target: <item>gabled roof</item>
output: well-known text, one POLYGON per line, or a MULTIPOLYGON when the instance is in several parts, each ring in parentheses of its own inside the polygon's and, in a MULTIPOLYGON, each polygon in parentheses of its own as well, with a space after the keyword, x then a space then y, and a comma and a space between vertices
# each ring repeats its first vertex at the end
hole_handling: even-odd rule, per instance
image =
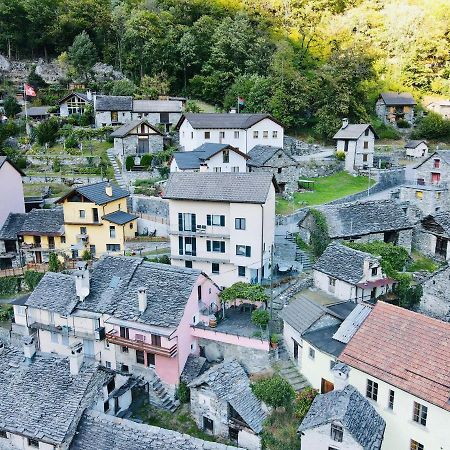
POLYGON ((109 221, 118 225, 123 225, 134 220, 138 218, 138 216, 129 213, 124 211, 116 211, 102 216, 102 219, 109 221))
POLYGON ((25 173, 14 164, 8 157, 0 155, 0 170, 6 161, 7 162, 22 176, 25 176, 25 173))
POLYGON ((155 132, 151 134, 155 134, 162 135, 162 133, 155 127, 151 124, 149 123, 147 119, 142 119, 138 120, 135 120, 127 123, 118 128, 112 132, 110 136, 113 137, 121 138, 127 136, 134 129, 142 124, 143 124, 147 125, 150 129, 154 131, 155 132))
POLYGON ((434 158, 438 157, 448 164, 449 166, 450 164, 450 150, 438 150, 428 155, 427 157, 414 167, 414 169, 416 169, 423 165, 426 162, 432 158, 434 159, 434 158))
POLYGON ((381 380, 450 412, 450 324, 409 310, 378 301, 373 310, 347 345, 339 358, 343 362, 373 377, 381 380))
POLYGON ((412 106, 416 105, 416 103, 412 95, 413 94, 408 93, 386 92, 380 94, 380 97, 384 102, 387 106, 408 105, 412 106))
POLYGON ((355 140, 359 138, 368 128, 372 131, 376 139, 378 139, 378 136, 371 124, 348 124, 347 126, 341 127, 338 131, 333 137, 333 139, 346 139, 355 140))
POLYGON ((178 100, 144 100, 133 100, 133 112, 141 112, 145 113, 147 112, 154 113, 165 112, 182 113, 182 101, 178 100))
POLYGON ((270 173, 245 173, 201 172, 177 172, 171 174, 165 188, 164 198, 168 199, 177 200, 207 201, 220 202, 239 203, 262 204, 266 202, 271 185, 274 184, 273 175, 270 173))
POLYGON ((407 141, 404 147, 405 148, 413 149, 420 145, 422 143, 426 144, 428 143, 424 140, 411 140, 407 141))
POLYGON ((331 242, 313 266, 313 269, 324 273, 338 279, 354 285, 361 281, 364 275, 364 262, 369 260, 369 264, 379 266, 380 260, 371 254, 356 250, 337 242, 331 242))
POLYGON ((303 421, 297 431, 301 432, 335 422, 341 423, 345 430, 348 431, 355 440, 361 446, 363 450, 380 450, 382 445, 385 427, 385 422, 375 409, 354 387, 349 385, 342 390, 335 390, 326 394, 317 395, 303 421))
POLYGON ((357 304, 347 317, 346 317, 333 336, 333 340, 334 339, 343 343, 347 344, 354 335, 364 321, 372 310, 371 306, 359 303, 361 304, 357 304))
POLYGON ((260 401, 256 398, 251 389, 248 376, 240 363, 236 359, 224 362, 211 368, 190 383, 188 387, 197 387, 205 385, 216 394, 218 398, 228 402, 254 432, 259 434, 262 430, 263 424, 267 416, 263 409, 260 401))
POLYGON ((60 99, 58 103, 60 104, 64 102, 70 98, 70 97, 75 96, 85 101, 86 102, 93 104, 93 99, 91 98, 90 100, 86 94, 78 92, 73 92, 71 93, 70 93, 61 99, 60 99))
POLYGON ((26 218, 27 214, 23 213, 10 213, 7 218, 5 222, 0 230, 0 239, 5 240, 17 240, 17 235, 21 229, 26 218))
POLYGON ((194 129, 247 129, 259 122, 267 118, 280 125, 270 114, 255 114, 221 113, 185 113, 180 119, 177 125, 178 129, 186 119, 194 129))
POLYGON ((340 326, 338 323, 337 325, 325 326, 305 332, 302 336, 302 339, 321 351, 329 355, 333 355, 337 358, 344 348, 346 344, 332 338, 336 332, 337 332, 340 326))
POLYGON ((129 96, 123 96, 101 95, 97 95, 95 101, 95 111, 132 111, 133 105, 133 97, 129 96))
POLYGON ((79 193, 80 194, 92 202, 98 205, 102 205, 119 199, 127 197, 130 195, 128 191, 124 189, 113 183, 106 181, 96 183, 77 187, 62 197, 57 200, 57 203, 61 203, 67 198, 71 196, 75 193, 79 193), (112 196, 108 196, 106 193, 106 187, 109 183, 112 188, 112 196))
POLYGON ((291 160, 291 165, 296 165, 297 161, 285 150, 282 148, 271 146, 256 145, 247 153, 250 159, 247 164, 250 166, 260 167, 264 166, 267 161, 271 159, 275 154, 279 153, 283 153, 287 158, 291 160))
POLYGON ((439 234, 443 234, 450 237, 450 211, 439 211, 431 215, 429 215, 423 218, 421 222, 423 228, 427 231, 431 232, 435 232, 439 234))
POLYGON ((58 207, 59 208, 47 209, 34 209, 25 215, 26 216, 22 226, 18 234, 21 235, 47 235, 52 236, 62 235, 64 232, 64 217, 62 208, 58 207))
MULTIPOLYGON (((27 110, 26 114, 30 117, 39 116, 44 116, 49 114, 48 110, 50 109, 50 106, 35 106, 33 107, 28 107, 27 110)), ((25 111, 21 111, 21 112, 17 115, 21 117, 25 116, 25 111)))

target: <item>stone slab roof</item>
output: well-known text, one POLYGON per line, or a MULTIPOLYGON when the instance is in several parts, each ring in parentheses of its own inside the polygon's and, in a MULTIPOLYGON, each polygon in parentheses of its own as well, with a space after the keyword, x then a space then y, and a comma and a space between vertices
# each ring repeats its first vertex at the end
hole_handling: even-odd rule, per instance
POLYGON ((109 222, 111 222, 119 225, 123 225, 138 218, 137 216, 129 213, 125 211, 116 211, 102 216, 102 219, 106 220, 109 222))
POLYGON ((382 445, 385 427, 385 422, 370 403, 352 386, 348 386, 341 390, 335 390, 326 394, 316 396, 307 414, 303 420, 298 430, 300 433, 336 421, 341 422, 343 426, 360 445, 365 450, 380 450, 382 445))
POLYGON ((207 365, 207 361, 206 358, 198 356, 190 353, 187 359, 182 373, 180 377, 182 381, 186 383, 190 383, 192 381, 202 373, 205 369, 207 365))
POLYGON ((337 133, 333 137, 333 139, 344 139, 357 140, 369 127, 376 137, 378 137, 373 127, 369 124, 348 124, 348 125, 339 129, 337 133))
POLYGON ((450 355, 448 350, 450 346, 450 324, 430 317, 379 301, 345 348, 339 358, 344 363, 446 410, 450 412, 450 355))
POLYGON ((407 216, 398 203, 393 200, 379 200, 375 201, 355 202, 348 203, 324 205, 315 208, 324 215, 327 222, 329 236, 332 238, 340 238, 406 229, 411 229, 412 225, 407 216))
MULTIPOLYGON (((33 107, 28 107, 27 110, 27 115, 30 117, 40 116, 44 116, 49 114, 48 111, 50 107, 51 106, 35 106, 33 107)), ((23 112, 18 113, 18 116, 23 117, 25 117, 25 111, 21 111, 23 112)))
POLYGON ((326 249, 313 266, 313 269, 338 279, 354 285, 361 281, 364 275, 364 263, 367 259, 370 264, 379 266, 380 260, 371 254, 356 250, 336 242, 332 242, 326 249))
POLYGON ((157 134, 162 136, 162 133, 145 119, 139 119, 141 120, 137 120, 131 121, 123 125, 112 132, 110 136, 116 138, 121 138, 125 137, 134 129, 142 124, 143 124, 147 125, 150 129, 154 131, 154 134, 157 134))
POLYGON ((82 195, 92 202, 98 205, 102 205, 119 199, 124 198, 129 196, 129 192, 115 184, 107 181, 102 181, 97 183, 81 186, 75 188, 67 194, 56 201, 61 204, 61 202, 75 193, 78 193, 82 195), (112 188, 112 196, 108 196, 106 193, 106 186, 110 184, 112 188))
POLYGON ((275 119, 268 114, 252 114, 218 113, 185 113, 178 123, 177 127, 181 126, 181 125, 184 120, 188 120, 188 121, 194 129, 247 129, 264 119, 268 118, 275 122, 275 119))
MULTIPOLYGON (((431 220, 437 224, 438 226, 442 228, 444 234, 445 234, 450 237, 450 211, 439 211, 430 216, 425 217, 422 221, 422 226, 426 222, 430 220, 431 220)), ((432 231, 431 229, 428 231, 432 231)))
POLYGON ((267 416, 263 409, 260 401, 256 398, 251 389, 249 379, 245 371, 239 362, 233 359, 212 367, 189 384, 191 388, 202 386, 206 386, 214 392, 219 398, 228 402, 256 434, 262 432, 263 423, 267 416))
POLYGON ((413 94, 408 93, 386 92, 380 94, 381 98, 387 106, 391 106, 406 105, 412 106, 416 105, 416 103, 412 95, 413 94))
POLYGON ((341 326, 339 325, 335 325, 327 327, 322 327, 316 330, 308 331, 302 334, 302 338, 316 348, 323 352, 333 356, 338 357, 342 351, 345 347, 345 344, 337 340, 333 339, 333 336, 339 328, 341 326))
POLYGON ((25 363, 22 352, 11 348, 6 348, 0 355, 0 389, 1 393, 0 410, 0 430, 8 431, 57 445, 70 440, 69 434, 80 418, 84 409, 90 405, 96 393, 110 377, 107 373, 94 367, 84 365, 78 375, 74 376, 70 375, 68 359, 42 354, 36 354, 31 363, 25 363))
POLYGON ((115 96, 97 95, 95 102, 95 111, 132 111, 133 103, 133 98, 130 96, 115 96))
POLYGON ((270 187, 273 182, 273 175, 270 173, 244 173, 188 172, 178 172, 171 174, 165 188, 164 198, 178 200, 207 201, 237 203, 245 203, 262 204, 266 202, 270 187))
POLYGON ((406 148, 413 149, 415 148, 422 143, 426 144, 428 143, 424 140, 411 140, 407 141, 404 147, 406 148))
POLYGON ((54 208, 52 209, 34 209, 28 213, 27 213, 19 234, 24 235, 31 235, 35 234, 40 235, 61 235, 64 231, 64 217, 62 208, 54 208))
POLYGON ((431 159, 439 158, 443 160, 445 162, 450 165, 450 150, 439 150, 430 154, 418 164, 412 168, 416 169, 423 165, 426 162, 431 159))
POLYGON ((261 167, 265 165, 267 161, 274 157, 278 152, 284 153, 287 158, 291 160, 291 165, 297 165, 297 161, 285 150, 282 148, 271 146, 256 145, 247 153, 250 158, 247 164, 250 166, 261 167))
POLYGON ((140 100, 133 100, 133 112, 154 113, 166 112, 181 113, 182 111, 182 101, 176 100, 147 100, 144 99, 140 100))
POLYGON ((88 411, 83 416, 78 427, 76 435, 71 444, 70 450, 142 450, 236 450, 238 448, 217 443, 204 441, 172 430, 136 423, 130 420, 122 419, 94 411, 88 411))
POLYGON ((26 218, 27 214, 23 213, 10 213, 7 218, 5 222, 0 230, 0 239, 5 240, 17 240, 17 235, 21 229, 26 218))

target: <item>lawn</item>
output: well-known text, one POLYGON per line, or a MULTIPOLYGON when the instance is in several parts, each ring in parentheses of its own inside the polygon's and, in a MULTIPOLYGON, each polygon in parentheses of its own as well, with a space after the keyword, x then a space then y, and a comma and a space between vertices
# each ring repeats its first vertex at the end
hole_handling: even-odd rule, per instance
POLYGON ((61 196, 65 194, 71 190, 71 187, 64 184, 54 183, 26 183, 23 185, 24 189, 24 196, 40 196, 42 193, 45 186, 51 187, 52 196, 55 197, 61 196))
MULTIPOLYGON (((282 198, 277 198, 276 211, 277 214, 288 214, 293 212, 297 209, 306 206, 323 204, 346 196, 352 194, 363 191, 369 187, 369 183, 368 177, 360 176, 355 177, 345 172, 338 172, 338 173, 325 177, 316 178, 311 181, 315 181, 314 189, 310 191, 297 192, 293 194, 293 198, 289 200, 282 198)), ((374 185, 375 181, 371 179, 370 185, 374 185)))
MULTIPOLYGON (((91 140, 82 141, 83 146, 83 150, 77 149, 69 151, 74 155, 79 155, 83 154, 85 156, 100 156, 109 149, 113 147, 112 143, 105 141, 91 140)), ((68 152, 64 149, 63 144, 58 144, 46 150, 53 155, 58 154, 65 154, 68 152)), ((45 150, 42 151, 45 153, 45 150)))

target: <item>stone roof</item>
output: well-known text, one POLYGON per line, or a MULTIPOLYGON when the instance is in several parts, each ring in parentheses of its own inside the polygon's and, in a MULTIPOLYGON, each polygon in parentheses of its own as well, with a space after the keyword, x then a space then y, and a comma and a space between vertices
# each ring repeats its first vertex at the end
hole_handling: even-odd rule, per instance
POLYGON ((262 204, 266 202, 271 184, 273 183, 273 175, 269 173, 233 173, 211 172, 178 172, 171 174, 165 188, 164 198, 178 200, 208 201, 238 203, 245 203, 262 204))
POLYGON ((91 366, 83 365, 79 374, 75 376, 70 375, 68 358, 62 358, 52 355, 36 354, 31 363, 25 362, 22 352, 11 348, 6 348, 0 355, 0 389, 1 393, 0 412, 0 429, 33 438, 56 445, 70 441, 72 432, 86 407, 90 406, 98 392, 111 376, 106 372, 91 366))
POLYGON ((267 416, 263 409, 260 401, 256 398, 251 389, 249 379, 245 371, 239 362, 233 359, 212 367, 189 384, 191 388, 205 385, 216 394, 218 398, 228 402, 255 433, 259 433, 262 431, 263 423, 267 416))
POLYGON ((189 383, 192 381, 202 373, 207 365, 207 362, 206 358, 198 356, 190 353, 187 359, 182 373, 180 377, 185 383, 189 383))
POLYGON ((434 231, 432 228, 428 229, 425 225, 430 220, 437 224, 442 229, 442 233, 450 237, 450 211, 439 211, 431 215, 427 216, 422 220, 422 224, 426 230, 431 232, 434 231))
POLYGON ((6 156, 1 156, 0 154, 0 170, 6 161, 7 162, 18 172, 23 176, 25 176, 25 173, 20 169, 6 156))
POLYGON ((418 164, 413 168, 416 169, 423 165, 424 163, 433 158, 434 160, 437 156, 438 157, 448 164, 449 166, 450 164, 450 150, 439 150, 430 154, 418 164))
POLYGON ((98 204, 96 205, 101 205, 129 196, 129 192, 115 184, 107 181, 103 181, 96 183, 77 187, 56 201, 59 203, 61 202, 75 193, 79 193, 92 202, 98 204), (106 193, 106 187, 109 183, 112 188, 112 196, 108 196, 106 193))
MULTIPOLYGON (((50 106, 35 106, 33 107, 28 107, 27 110, 27 114, 29 117, 40 116, 44 116, 49 114, 48 109, 49 111, 50 106)), ((21 111, 23 112, 18 113, 18 116, 23 117, 21 116, 25 116, 25 111, 21 111)))
POLYGON ((450 345, 450 324, 406 309, 378 301, 372 311, 344 349, 339 359, 350 366, 450 412, 450 354, 448 350, 450 345))
POLYGON ((326 394, 317 395, 303 421, 297 431, 301 432, 337 421, 341 423, 345 430, 349 432, 354 439, 359 443, 364 450, 380 450, 382 445, 385 427, 385 422, 372 405, 352 386, 347 386, 342 390, 335 390, 326 394))
POLYGON ((405 148, 413 149, 415 148, 422 143, 426 144, 428 143, 424 140, 411 140, 407 141, 404 147, 405 148))
POLYGON ((278 152, 283 153, 287 158, 291 160, 291 165, 297 165, 297 161, 287 151, 282 148, 271 146, 256 145, 247 153, 250 158, 247 164, 250 166, 261 167, 265 165, 267 161, 274 157, 278 152))
POLYGON ((194 129, 247 129, 266 118, 276 122, 274 118, 268 114, 248 114, 226 113, 185 113, 178 123, 177 127, 181 126, 182 122, 186 119, 194 129))
POLYGON ((36 234, 41 235, 61 235, 64 231, 64 217, 62 208, 55 208, 51 209, 34 209, 28 213, 27 213, 19 234, 24 235, 36 234))
POLYGON ((129 213, 125 211, 116 211, 102 216, 102 219, 106 220, 113 223, 120 225, 123 225, 138 218, 138 216, 129 213))
POLYGON ((133 106, 133 98, 130 96, 121 96, 101 95, 97 95, 95 101, 95 111, 131 111, 133 106))
POLYGON ((133 112, 140 112, 147 113, 145 112, 156 113, 165 112, 182 113, 182 101, 176 100, 147 100, 143 99, 141 100, 133 100, 133 112))
POLYGON ((83 416, 79 424, 75 437, 71 443, 70 450, 101 450, 105 449, 112 450, 215 450, 237 450, 237 448, 218 443, 205 441, 172 430, 136 423, 130 420, 122 419, 94 411, 88 411, 83 416))
POLYGON ((356 284, 361 281, 364 275, 364 263, 367 259, 371 265, 380 265, 380 260, 371 254, 356 250, 337 242, 332 242, 326 249, 313 266, 313 269, 324 273, 328 275, 351 284, 356 284))
POLYGON ((336 204, 332 204, 316 207, 325 217, 328 227, 328 231, 330 238, 340 238, 399 230, 413 228, 407 216, 398 203, 393 200, 377 200, 375 201, 366 201, 336 204))
POLYGON ((370 128, 373 133, 374 133, 375 137, 378 137, 373 127, 369 124, 348 124, 347 126, 341 127, 338 131, 333 137, 333 139, 349 139, 353 140, 357 139, 365 132, 367 128, 370 128))
POLYGON ((6 219, 5 222, 0 230, 0 239, 5 240, 16 240, 18 232, 20 231, 26 218, 27 214, 23 213, 10 213, 6 219))
POLYGON ((413 94, 408 93, 386 92, 380 94, 381 98, 387 106, 408 105, 412 106, 416 105, 416 103, 412 95, 413 94))
POLYGON ((141 119, 137 120, 131 121, 123 125, 112 132, 110 136, 116 138, 122 138, 126 136, 134 129, 142 124, 148 125, 147 126, 155 132, 152 134, 157 134, 162 135, 160 131, 152 125, 149 123, 147 119, 141 119))

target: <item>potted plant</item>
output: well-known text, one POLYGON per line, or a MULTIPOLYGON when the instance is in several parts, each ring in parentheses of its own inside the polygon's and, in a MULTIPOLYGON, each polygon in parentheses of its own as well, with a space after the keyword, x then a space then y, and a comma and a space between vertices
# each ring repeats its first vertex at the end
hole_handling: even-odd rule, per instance
POLYGON ((271 348, 275 349, 278 348, 279 340, 279 336, 276 334, 272 334, 270 338, 270 342, 271 348))

